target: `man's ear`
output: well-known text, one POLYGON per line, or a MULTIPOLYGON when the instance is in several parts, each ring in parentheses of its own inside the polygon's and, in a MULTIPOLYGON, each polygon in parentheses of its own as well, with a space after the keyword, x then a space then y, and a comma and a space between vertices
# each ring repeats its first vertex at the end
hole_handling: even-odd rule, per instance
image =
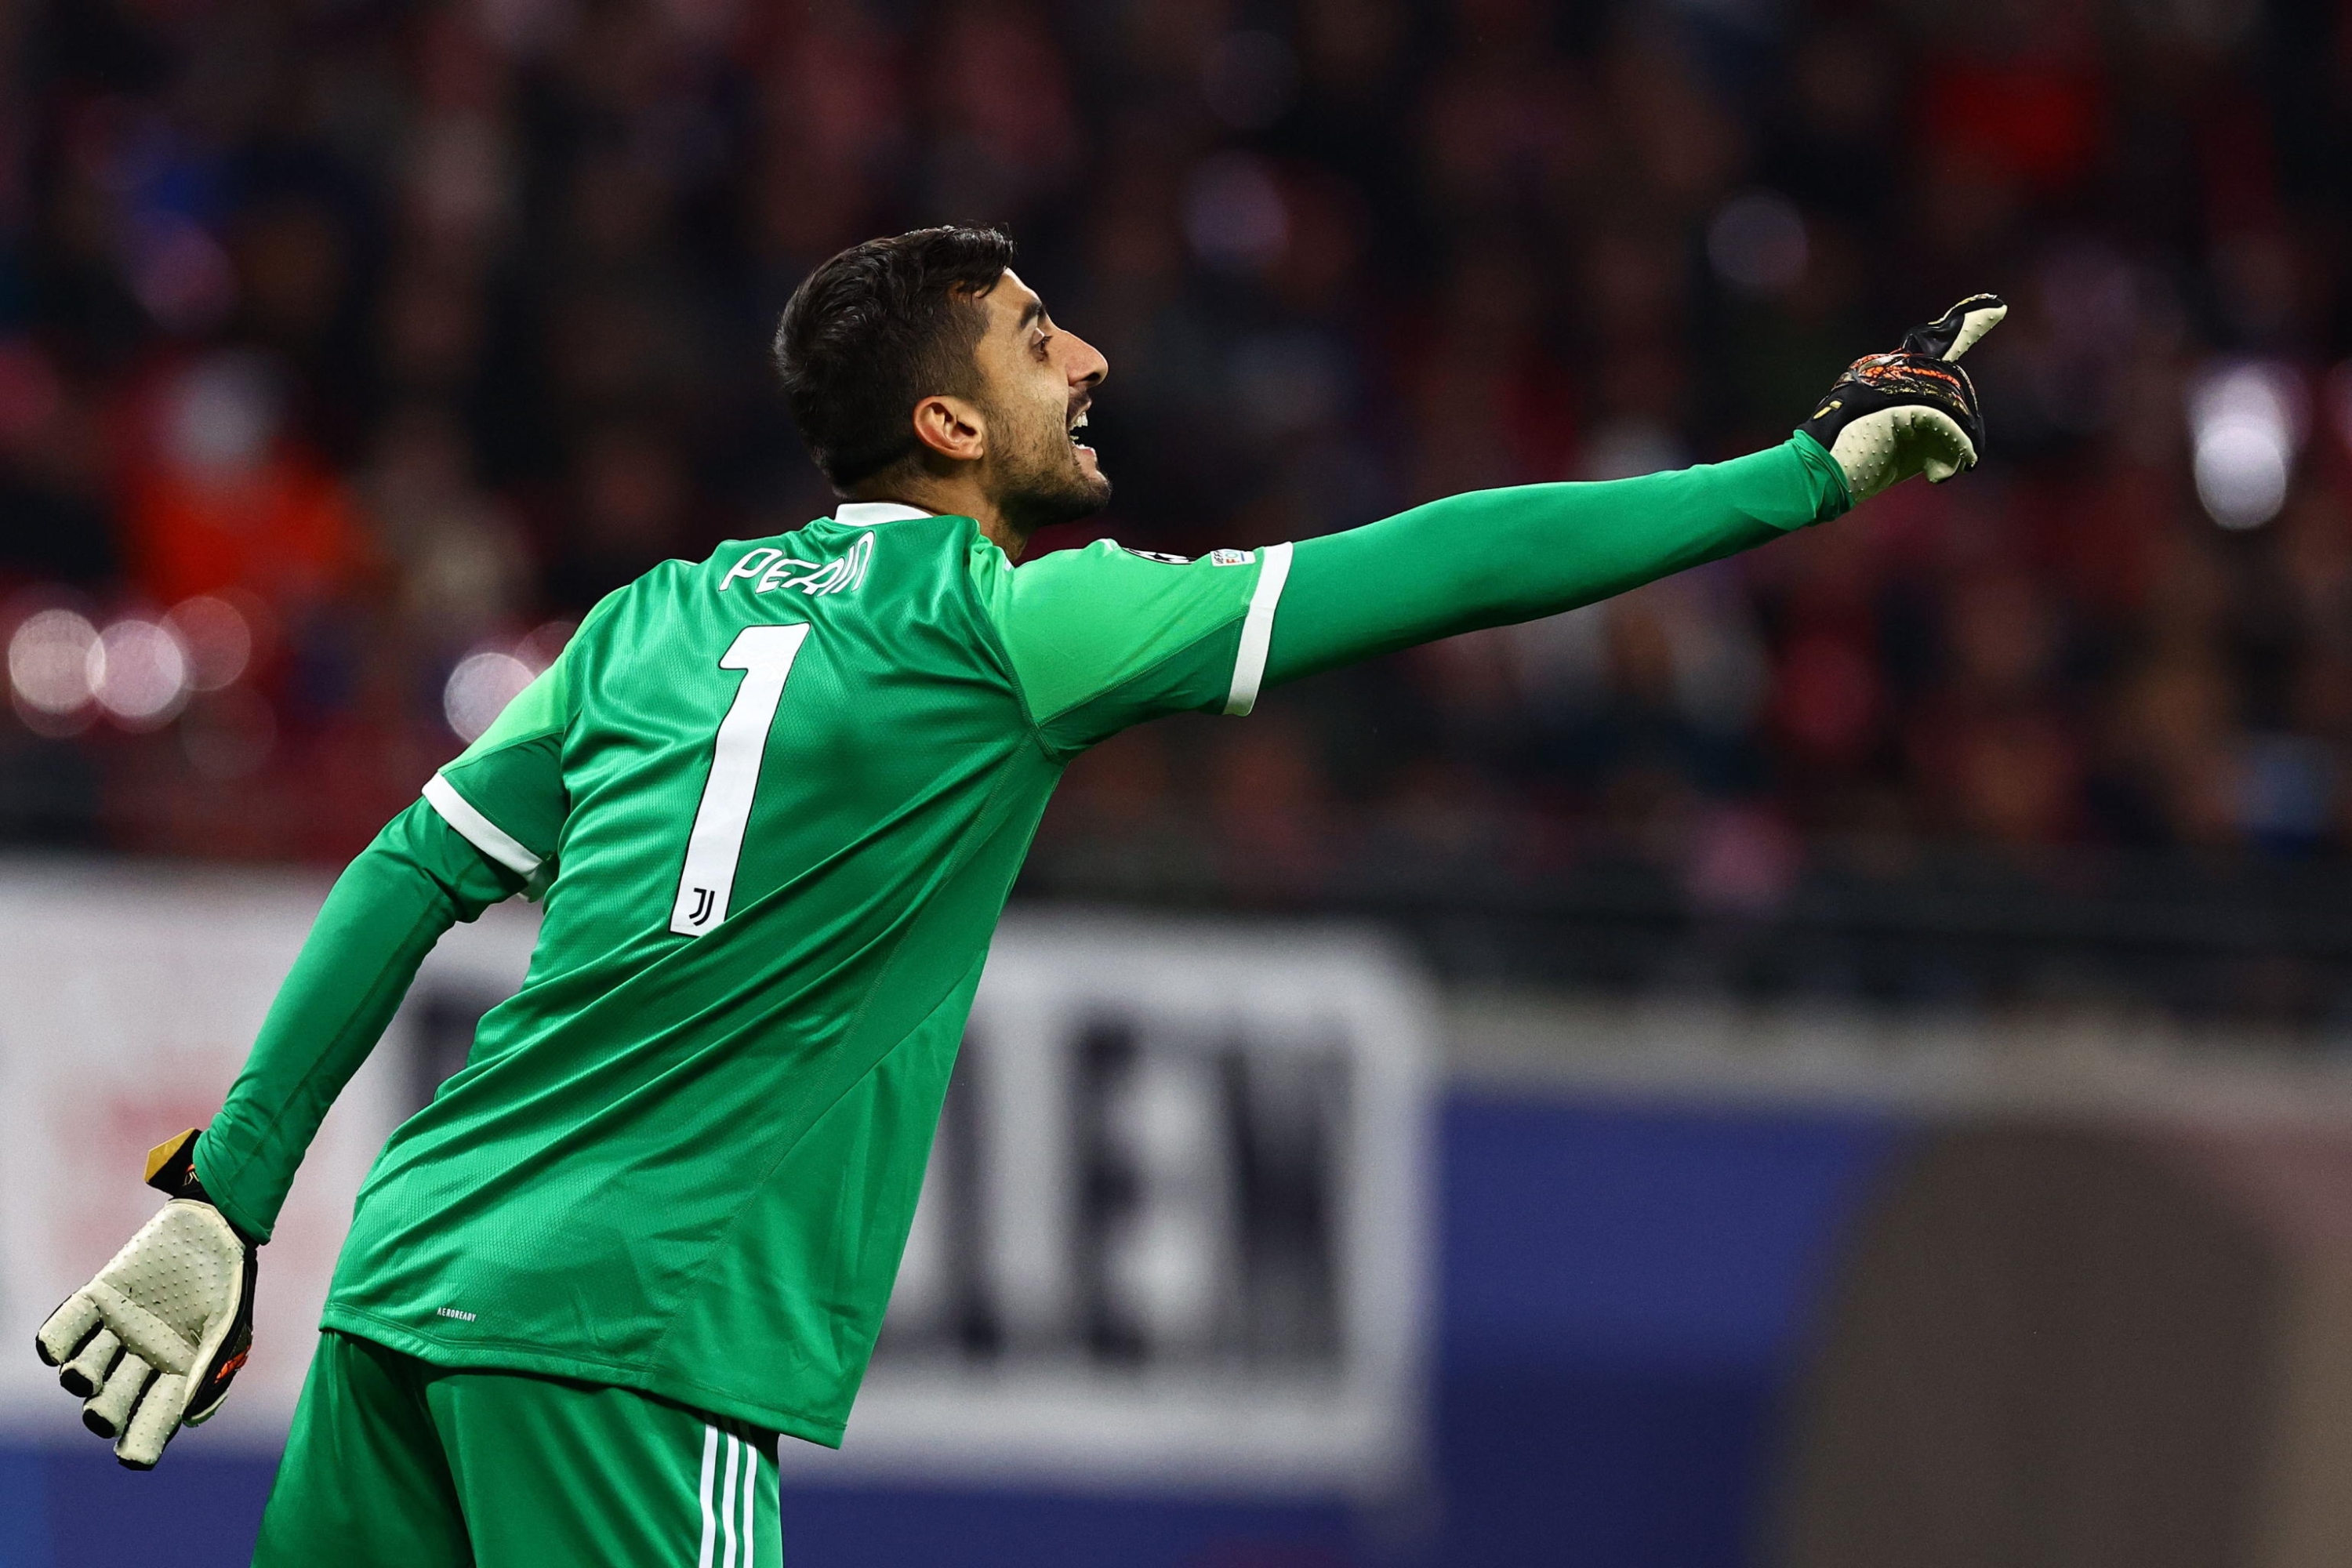
POLYGON ((984 417, 976 405, 959 397, 941 395, 924 398, 915 407, 912 423, 919 440, 929 451, 959 461, 975 461, 984 455, 986 436, 984 417))

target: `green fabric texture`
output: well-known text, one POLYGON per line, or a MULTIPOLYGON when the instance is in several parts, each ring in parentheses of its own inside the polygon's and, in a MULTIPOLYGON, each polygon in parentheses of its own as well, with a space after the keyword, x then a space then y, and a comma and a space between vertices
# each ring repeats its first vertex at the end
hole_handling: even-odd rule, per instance
POLYGON ((485 853, 508 837, 555 868, 525 985, 484 1018, 467 1064, 390 1139, 362 1192, 323 1322, 441 1367, 526 1372, 628 1388, 824 1444, 837 1444, 881 1323, 990 934, 1066 759, 1123 726, 1178 709, 1220 709, 1259 677, 1284 679, 1452 631, 1559 610, 1843 509, 1834 462, 1802 440, 1747 459, 1649 479, 1484 492, 1297 547, 1280 599, 1266 572, 1281 547, 1176 563, 1097 545, 1013 567, 967 517, 834 521, 660 567, 599 605, 557 665, 436 784, 470 848, 425 804, 403 816, 339 882, 223 1110, 197 1145, 198 1172, 236 1221, 264 1234, 325 1107, 376 1037, 437 932, 524 883, 485 853))
POLYGON ((1238 615, 1205 636, 1166 651, 1159 659, 1117 685, 1062 713, 1043 728, 1044 738, 1054 755, 1066 759, 1142 720, 1179 710, 1221 711, 1227 700, 1240 652, 1242 620, 1238 615))
POLYGON ((983 540, 972 553, 973 576, 1032 712, 1053 751, 1065 758, 1139 720, 1161 712, 1223 705, 1231 689, 1239 627, 1262 568, 1262 552, 1223 551, 1192 562, 1138 554, 1108 541, 1047 555, 1017 568, 983 540))
POLYGON ((299 1163, 331 1104, 388 1026, 424 957, 446 931, 520 890, 522 879, 487 859, 421 800, 394 818, 338 879, 263 1024, 246 1067, 196 1147, 197 1170, 207 1193, 233 1223, 256 1239, 268 1239, 299 1163))
POLYGON ((1423 641, 1562 612, 1759 543, 1848 510, 1852 503, 1839 465, 1813 438, 1800 433, 1780 446, 1730 461, 1619 480, 1538 485, 1473 492, 1438 500, 1366 527, 1302 542, 1276 620, 1266 674, 1269 685, 1423 641))
POLYGON ((780 1568, 783 1562, 774 1436, 729 1422, 714 1426, 698 1413, 625 1389, 503 1373, 449 1371, 362 1340, 330 1331, 320 1337, 260 1526, 254 1568, 643 1568, 648 1564, 780 1568))
POLYGON ((706 563, 667 563, 621 594, 578 634, 564 658, 573 711, 557 755, 509 745, 443 776, 492 825, 562 816, 541 936, 522 992, 486 1016, 467 1064, 391 1140, 362 1193, 324 1321, 446 1365, 506 1367, 625 1384, 824 1443, 836 1443, 886 1305, 961 1026, 993 923, 1058 771, 1035 737, 967 563, 978 530, 969 519, 921 517, 860 530, 826 520, 774 542, 725 546, 706 563), (714 736, 751 677, 720 663, 746 626, 809 626, 769 719, 724 920, 698 937, 670 929, 690 831, 714 766, 714 736), (772 560, 826 568, 862 552, 866 570, 827 593, 758 587, 772 560))

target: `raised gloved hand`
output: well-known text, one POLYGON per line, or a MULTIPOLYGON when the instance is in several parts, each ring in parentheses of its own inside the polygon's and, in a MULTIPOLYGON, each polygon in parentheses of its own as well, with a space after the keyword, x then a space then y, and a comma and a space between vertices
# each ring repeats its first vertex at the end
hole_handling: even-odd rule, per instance
POLYGON ((2006 315, 2007 306, 1996 294, 1979 294, 1964 300, 1934 322, 1911 330, 1897 352, 1867 356, 1852 363, 1801 429, 1819 441, 1840 463, 1856 502, 1918 472, 1937 484, 1977 465, 1984 447, 1984 426, 1973 384, 1956 362, 2006 315))
POLYGON ((198 1424, 215 1412, 249 1350, 257 1249, 213 1205, 194 1173, 193 1152, 197 1134, 193 1129, 150 1151, 147 1181, 171 1198, 91 1281, 60 1306, 38 1330, 36 1351, 47 1364, 61 1367, 60 1384, 85 1401, 83 1423, 101 1437, 111 1438, 120 1462, 131 1469, 152 1469, 179 1426, 198 1424))

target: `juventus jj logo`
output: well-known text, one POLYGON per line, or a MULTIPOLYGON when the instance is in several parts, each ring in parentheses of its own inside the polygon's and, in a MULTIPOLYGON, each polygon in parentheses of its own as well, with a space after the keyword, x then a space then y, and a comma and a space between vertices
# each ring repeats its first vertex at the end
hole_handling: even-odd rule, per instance
POLYGON ((709 774, 690 833, 669 921, 671 932, 697 938, 727 920, 762 760, 793 662, 812 627, 806 623, 751 626, 741 629, 719 661, 719 669, 744 671, 743 679, 718 729, 709 774))

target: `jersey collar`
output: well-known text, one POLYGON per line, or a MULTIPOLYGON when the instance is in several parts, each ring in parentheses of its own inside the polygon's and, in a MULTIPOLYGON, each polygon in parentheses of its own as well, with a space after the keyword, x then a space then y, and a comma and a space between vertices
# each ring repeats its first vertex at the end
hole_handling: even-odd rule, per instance
POLYGON ((869 527, 895 521, 916 519, 937 515, 899 502, 844 502, 836 510, 833 521, 848 527, 869 527))

